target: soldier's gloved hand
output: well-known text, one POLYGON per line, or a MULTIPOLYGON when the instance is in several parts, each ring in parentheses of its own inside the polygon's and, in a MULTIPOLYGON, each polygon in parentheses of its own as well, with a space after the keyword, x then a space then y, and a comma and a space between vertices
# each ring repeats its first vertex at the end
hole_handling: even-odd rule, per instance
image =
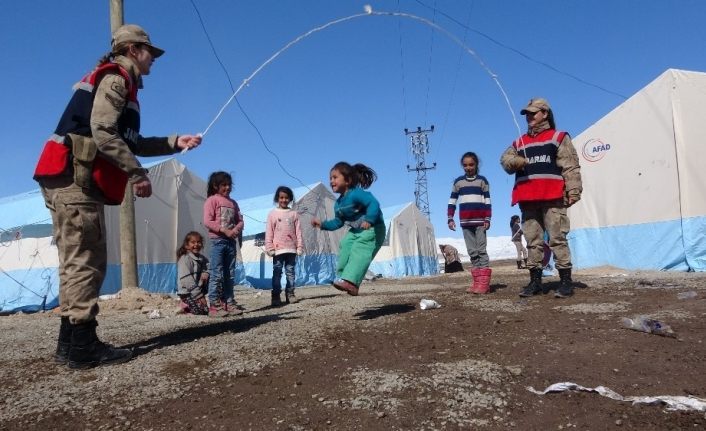
POLYGON ((514 172, 521 170, 527 165, 527 158, 523 157, 518 154, 519 155, 513 156, 509 161, 508 159, 507 166, 509 171, 514 172))
POLYGON ((147 177, 133 184, 133 190, 134 194, 138 197, 145 198, 151 196, 152 192, 151 182, 147 177))
POLYGON ((576 193, 568 192, 565 198, 565 204, 569 207, 571 206, 580 200, 580 194, 576 193))

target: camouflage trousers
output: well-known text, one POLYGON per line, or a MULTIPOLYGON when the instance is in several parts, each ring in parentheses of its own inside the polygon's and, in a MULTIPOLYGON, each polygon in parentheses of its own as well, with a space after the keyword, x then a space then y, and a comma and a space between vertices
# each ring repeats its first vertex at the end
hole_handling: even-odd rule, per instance
POLYGON ((527 244, 528 256, 528 261, 527 265, 529 269, 542 267, 544 235, 548 234, 548 244, 554 255, 555 264, 557 269, 572 268, 570 248, 568 244, 567 235, 570 229, 570 223, 567 214, 567 208, 559 206, 533 206, 529 208, 522 208, 522 226, 527 244))
POLYGON ((107 258, 104 212, 104 203, 101 199, 91 195, 68 179, 43 180, 41 188, 46 206, 50 211, 53 224, 53 233, 58 252, 59 266, 59 302, 62 317, 68 317, 71 324, 85 323, 94 320, 99 311, 98 298, 100 289, 106 274, 107 258))

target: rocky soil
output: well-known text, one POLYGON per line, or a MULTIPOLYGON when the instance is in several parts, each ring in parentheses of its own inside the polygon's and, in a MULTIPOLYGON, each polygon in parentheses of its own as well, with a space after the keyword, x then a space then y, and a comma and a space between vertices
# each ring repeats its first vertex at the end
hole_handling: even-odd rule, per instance
MULTIPOLYGON (((622 395, 676 395, 706 398, 706 273, 630 272, 609 268, 575 272, 576 296, 557 300, 550 294, 521 300, 517 294, 528 278, 527 271, 514 269, 514 262, 493 263, 492 295, 474 296, 465 292, 471 277, 465 273, 399 280, 382 279, 362 285, 360 297, 349 297, 328 286, 300 288, 299 303, 271 309, 268 291, 238 290, 236 296, 246 309, 244 316, 217 319, 177 314, 175 299, 134 291, 101 303, 99 334, 103 340, 135 350, 135 358, 128 363, 76 372, 52 362, 59 322, 57 313, 0 316, 0 430, 94 429, 103 430, 251 429, 255 430, 374 429, 452 430, 456 429, 519 430, 604 429, 661 430, 706 429, 705 411, 668 411, 664 405, 634 405, 585 392, 563 392, 537 396, 526 388, 543 389, 556 382, 573 382, 586 387, 605 386, 622 395), (647 315, 673 327, 676 339, 622 328, 621 318, 647 315), (442 308, 421 311, 419 303, 423 298, 436 300, 442 308), (695 297, 680 299, 686 292, 695 292, 695 297)), ((544 280, 555 288, 559 278, 551 277, 544 280)))

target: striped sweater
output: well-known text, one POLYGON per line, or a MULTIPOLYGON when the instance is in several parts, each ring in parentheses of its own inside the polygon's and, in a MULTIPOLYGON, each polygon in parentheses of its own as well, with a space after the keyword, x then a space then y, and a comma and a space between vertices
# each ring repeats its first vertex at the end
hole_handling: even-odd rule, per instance
POLYGON ((449 222, 454 219, 457 203, 459 207, 459 215, 460 225, 463 227, 482 226, 485 222, 490 222, 492 213, 489 186, 488 182, 485 177, 478 175, 469 178, 464 175, 455 179, 453 184, 447 212, 449 222))

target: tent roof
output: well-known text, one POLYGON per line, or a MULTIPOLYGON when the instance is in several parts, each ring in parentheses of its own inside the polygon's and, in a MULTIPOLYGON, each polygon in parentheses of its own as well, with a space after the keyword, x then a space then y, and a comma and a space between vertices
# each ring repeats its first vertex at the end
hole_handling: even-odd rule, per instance
MULTIPOLYGON (((37 188, 30 191, 0 198, 0 229, 5 230, 10 230, 21 226, 51 224, 51 218, 48 209, 47 209, 40 189, 37 188)), ((152 162, 143 164, 144 167, 149 168, 175 159, 172 157, 152 162)))
POLYGON ((11 229, 20 226, 38 224, 51 224, 51 220, 50 215, 45 205, 43 197, 39 188, 31 191, 22 193, 16 195, 0 198, 0 229, 11 229))
POLYGON ((383 215, 385 219, 385 225, 389 228, 391 221, 404 210, 409 206, 414 204, 411 202, 407 202, 407 203, 390 206, 382 208, 383 215))

